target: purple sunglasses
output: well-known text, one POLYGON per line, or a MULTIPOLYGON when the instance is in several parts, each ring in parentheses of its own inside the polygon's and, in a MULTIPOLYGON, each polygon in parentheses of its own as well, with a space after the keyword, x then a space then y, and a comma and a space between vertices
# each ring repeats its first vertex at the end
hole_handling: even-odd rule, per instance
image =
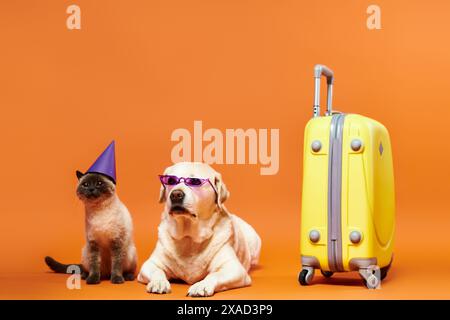
POLYGON ((186 186, 193 187, 199 187, 203 185, 207 182, 210 184, 217 196, 217 190, 208 178, 185 177, 179 177, 172 175, 159 175, 159 178, 164 187, 167 186, 173 186, 179 184, 183 180, 186 186))

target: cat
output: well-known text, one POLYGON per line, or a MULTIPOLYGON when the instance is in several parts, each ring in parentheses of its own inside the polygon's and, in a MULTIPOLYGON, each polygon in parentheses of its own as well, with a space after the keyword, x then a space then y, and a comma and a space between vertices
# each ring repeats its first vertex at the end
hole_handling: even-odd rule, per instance
MULTIPOLYGON (((98 284, 103 278, 110 278, 112 283, 117 284, 134 280, 137 261, 137 256, 132 234, 133 229, 131 215, 125 206, 118 198, 114 181, 105 175, 97 173, 84 173, 77 171, 78 184, 76 192, 79 199, 85 204, 85 221, 86 243, 82 251, 82 260, 79 266, 81 270, 81 275, 87 284, 98 284)), ((65 273, 70 265, 60 263, 48 256, 44 259, 49 268, 58 273, 65 273)))

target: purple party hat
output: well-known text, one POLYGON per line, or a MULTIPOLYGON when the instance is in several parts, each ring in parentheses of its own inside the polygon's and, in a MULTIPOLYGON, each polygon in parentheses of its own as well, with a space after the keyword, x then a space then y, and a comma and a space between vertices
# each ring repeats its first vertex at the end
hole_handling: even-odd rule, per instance
POLYGON ((113 140, 109 145, 103 152, 96 160, 92 166, 85 173, 99 173, 111 178, 114 183, 116 183, 116 177, 115 154, 115 141, 113 140))

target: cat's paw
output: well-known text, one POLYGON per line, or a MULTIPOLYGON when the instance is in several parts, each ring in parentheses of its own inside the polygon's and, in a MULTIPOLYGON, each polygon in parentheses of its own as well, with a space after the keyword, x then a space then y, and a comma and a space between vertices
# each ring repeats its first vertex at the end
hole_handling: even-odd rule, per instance
POLYGON ((133 273, 124 273, 123 278, 124 276, 125 281, 133 281, 135 278, 135 274, 133 273))
POLYGON ((114 276, 114 273, 111 277, 111 282, 114 284, 121 284, 125 282, 125 281, 124 277, 120 274, 115 274, 114 276))
POLYGON ((202 280, 192 285, 188 290, 187 296, 194 297, 206 297, 214 295, 215 287, 214 283, 208 280, 202 280))
POLYGON ((90 274, 86 279, 86 284, 99 284, 101 280, 100 278, 100 274, 98 273, 92 273, 94 274, 90 274))
POLYGON ((148 283, 146 288, 147 292, 152 293, 163 294, 170 293, 171 291, 171 287, 169 281, 166 279, 157 279, 153 280, 148 283))

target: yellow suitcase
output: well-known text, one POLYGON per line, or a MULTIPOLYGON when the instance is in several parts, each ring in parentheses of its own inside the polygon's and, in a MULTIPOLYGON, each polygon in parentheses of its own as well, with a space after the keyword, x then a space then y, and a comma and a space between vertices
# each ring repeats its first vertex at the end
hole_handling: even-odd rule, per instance
POLYGON ((379 288, 381 282, 387 274, 392 262, 395 221, 395 201, 392 157, 390 139, 387 129, 377 121, 357 114, 345 114, 332 111, 332 96, 334 73, 324 65, 316 65, 314 70, 315 86, 314 117, 306 124, 304 139, 303 176, 301 228, 301 255, 302 269, 299 274, 299 282, 303 285, 311 284, 315 269, 320 269, 324 277, 331 277, 334 272, 358 271, 369 289, 379 288), (328 92, 327 101, 327 110, 324 116, 320 116, 320 82, 322 76, 326 76, 328 92))

